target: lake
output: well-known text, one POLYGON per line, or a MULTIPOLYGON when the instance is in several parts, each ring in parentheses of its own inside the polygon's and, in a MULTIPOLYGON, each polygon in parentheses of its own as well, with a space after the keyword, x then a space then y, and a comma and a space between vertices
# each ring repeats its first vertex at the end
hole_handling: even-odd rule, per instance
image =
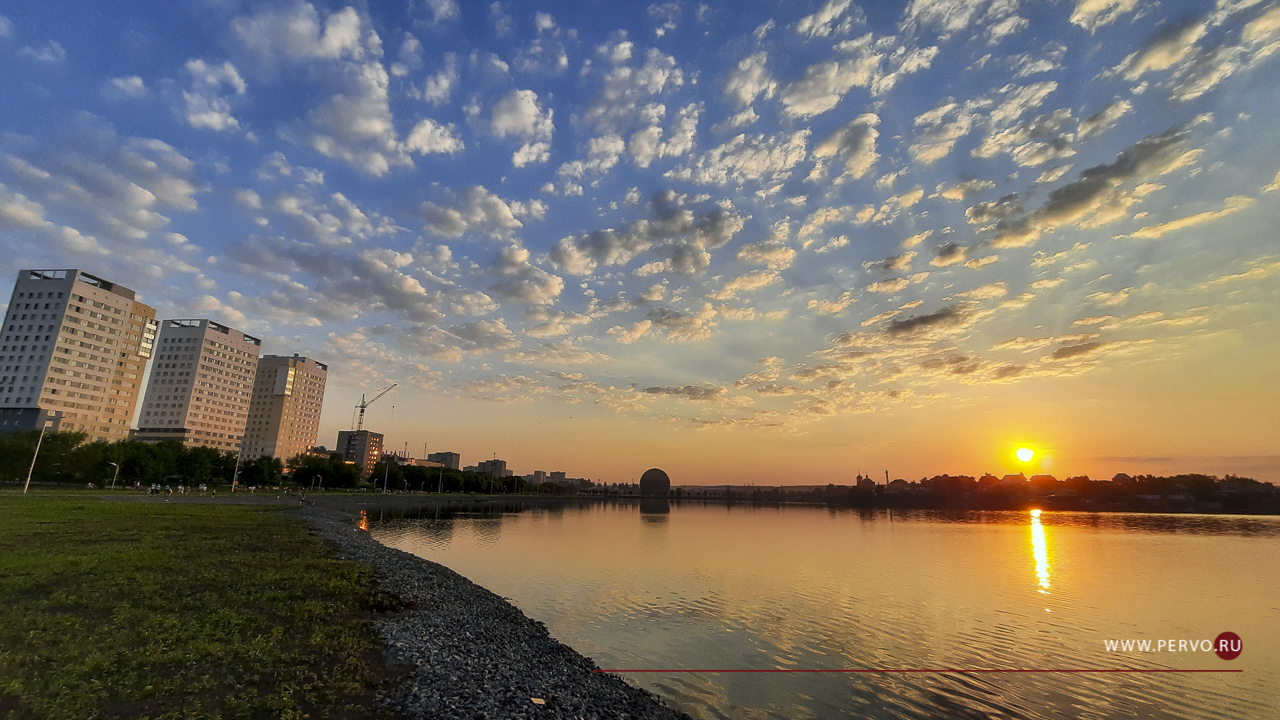
POLYGON ((865 511, 811 507, 648 502, 517 503, 475 512, 426 510, 400 518, 372 511, 369 531, 381 542, 442 564, 497 593, 548 627, 552 635, 610 670, 664 670, 623 676, 664 697, 695 718, 1280 718, 1280 517, 1000 512, 865 511), (1224 661, 1205 646, 1227 630, 1243 639, 1240 657, 1224 661), (1108 649, 1107 641, 1151 641, 1151 651, 1108 649), (1159 641, 1189 641, 1179 652, 1159 651, 1159 641), (783 673, 681 672, 701 670, 789 670, 783 673), (1198 670, 1193 673, 1120 673, 1115 670, 1198 670), (972 672, 980 670, 1095 672, 972 672))

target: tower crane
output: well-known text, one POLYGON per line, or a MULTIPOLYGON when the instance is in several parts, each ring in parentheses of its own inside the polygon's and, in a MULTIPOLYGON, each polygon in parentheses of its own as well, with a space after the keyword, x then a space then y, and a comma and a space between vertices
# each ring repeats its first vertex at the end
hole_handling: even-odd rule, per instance
POLYGON ((390 386, 382 390, 370 400, 365 401, 365 396, 363 393, 361 402, 354 407, 359 410, 359 419, 356 431, 362 430, 363 426, 363 420, 366 408, 375 402, 392 389, 397 386, 397 383, 392 383, 390 386))

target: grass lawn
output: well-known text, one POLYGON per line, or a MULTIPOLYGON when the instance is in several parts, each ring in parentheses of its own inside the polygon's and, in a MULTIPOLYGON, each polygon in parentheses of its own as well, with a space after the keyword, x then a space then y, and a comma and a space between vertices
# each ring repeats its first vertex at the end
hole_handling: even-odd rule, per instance
POLYGON ((110 501, 51 491, 25 496, 0 492, 0 717, 81 720, 93 718, 373 718, 369 704, 381 674, 369 609, 377 600, 367 568, 331 558, 328 547, 309 534, 304 522, 271 507, 110 501))

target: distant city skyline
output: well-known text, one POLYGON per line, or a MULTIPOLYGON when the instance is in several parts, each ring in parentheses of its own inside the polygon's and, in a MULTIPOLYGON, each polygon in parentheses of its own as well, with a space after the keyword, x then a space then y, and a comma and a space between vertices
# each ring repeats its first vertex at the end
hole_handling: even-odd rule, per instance
POLYGON ((157 319, 209 318, 262 339, 263 352, 311 357, 329 366, 317 443, 331 444, 363 395, 399 383, 364 419, 390 448, 447 448, 467 458, 503 458, 518 472, 555 468, 608 482, 630 482, 657 463, 679 484, 847 484, 858 472, 911 479, 938 474, 1232 473, 1280 482, 1275 360, 1280 354, 1279 252, 1280 138, 1280 7, 1274 2, 950 2, 660 3, 608 7, 574 1, 360 5, 299 0, 154 8, 112 1, 0 10, 0 90, 8 101, 0 132, 0 278, 24 268, 78 268, 132 288, 157 319), (1037 452, 1026 464, 1013 455, 1022 446, 1037 452))

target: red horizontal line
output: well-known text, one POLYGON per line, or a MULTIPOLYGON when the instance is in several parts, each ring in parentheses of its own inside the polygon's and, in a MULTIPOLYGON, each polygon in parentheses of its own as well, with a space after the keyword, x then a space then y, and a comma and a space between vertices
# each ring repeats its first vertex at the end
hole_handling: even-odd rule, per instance
POLYGON ((989 673, 1005 673, 1009 674, 1030 673, 1214 673, 1241 673, 1243 669, 611 669, 592 671, 602 673, 816 673, 849 674, 909 673, 956 674, 989 673))

